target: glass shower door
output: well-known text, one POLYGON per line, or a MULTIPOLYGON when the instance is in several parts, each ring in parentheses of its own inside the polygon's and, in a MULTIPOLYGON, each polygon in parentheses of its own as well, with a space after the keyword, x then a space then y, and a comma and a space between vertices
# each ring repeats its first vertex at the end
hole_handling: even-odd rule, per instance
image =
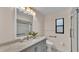
POLYGON ((77 33, 77 13, 75 9, 75 13, 74 11, 72 18, 71 19, 71 51, 73 52, 77 52, 78 50, 78 42, 77 38, 78 40, 77 33))
POLYGON ((78 14, 77 19, 78 19, 77 21, 78 27, 78 31, 77 29, 78 33, 77 31, 78 35, 78 53, 79 51, 79 10, 78 8, 78 12, 77 16, 78 14))

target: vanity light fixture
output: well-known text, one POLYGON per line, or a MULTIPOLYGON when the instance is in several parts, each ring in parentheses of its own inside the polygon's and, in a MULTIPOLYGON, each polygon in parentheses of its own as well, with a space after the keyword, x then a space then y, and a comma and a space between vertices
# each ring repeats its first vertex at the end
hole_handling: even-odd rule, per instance
POLYGON ((31 7, 21 7, 21 8, 24 12, 25 13, 35 16, 36 14, 31 7))

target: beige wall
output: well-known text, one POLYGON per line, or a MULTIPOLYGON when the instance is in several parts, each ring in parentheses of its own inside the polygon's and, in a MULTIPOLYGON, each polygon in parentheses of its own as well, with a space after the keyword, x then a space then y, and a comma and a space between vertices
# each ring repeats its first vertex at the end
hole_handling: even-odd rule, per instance
POLYGON ((47 36, 49 40, 51 40, 52 43, 53 41, 55 48, 56 46, 56 50, 57 49, 60 51, 70 51, 71 49, 70 35, 70 10, 65 10, 65 11, 57 13, 51 15, 47 15, 45 18, 45 36, 47 36), (56 34, 55 31, 55 19, 58 17, 63 17, 64 19, 64 34, 56 34), (48 36, 52 35, 50 36, 56 36, 58 38, 52 38, 48 36))
POLYGON ((13 14, 14 16, 13 8, 8 8, 10 7, 5 8, 7 7, 1 8, 0 6, 0 44, 8 41, 14 40, 15 35, 13 34, 15 33, 14 26, 15 22, 14 24, 14 18, 13 14))
POLYGON ((40 13, 36 11, 36 16, 33 17, 33 31, 40 33, 38 34, 40 35, 44 35, 44 15, 43 15, 40 13))

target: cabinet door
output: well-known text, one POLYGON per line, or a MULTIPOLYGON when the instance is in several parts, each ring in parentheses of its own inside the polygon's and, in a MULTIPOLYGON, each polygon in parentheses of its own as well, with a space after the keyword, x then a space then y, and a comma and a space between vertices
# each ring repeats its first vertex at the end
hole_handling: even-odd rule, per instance
POLYGON ((35 48, 35 52, 41 52, 42 50, 41 51, 42 47, 41 42, 40 42, 36 44, 35 48))
POLYGON ((42 52, 47 52, 46 40, 44 40, 45 41, 42 41, 41 46, 42 50, 41 48, 42 52))
POLYGON ((34 45, 34 52, 46 52, 47 51, 46 44, 46 40, 44 40, 34 45))

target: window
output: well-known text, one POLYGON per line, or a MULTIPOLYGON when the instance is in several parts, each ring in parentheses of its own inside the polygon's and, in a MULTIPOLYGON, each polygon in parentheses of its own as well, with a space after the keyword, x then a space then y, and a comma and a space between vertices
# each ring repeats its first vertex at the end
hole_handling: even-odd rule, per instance
POLYGON ((64 34, 64 18, 60 18, 56 19, 56 33, 59 33, 64 34))

